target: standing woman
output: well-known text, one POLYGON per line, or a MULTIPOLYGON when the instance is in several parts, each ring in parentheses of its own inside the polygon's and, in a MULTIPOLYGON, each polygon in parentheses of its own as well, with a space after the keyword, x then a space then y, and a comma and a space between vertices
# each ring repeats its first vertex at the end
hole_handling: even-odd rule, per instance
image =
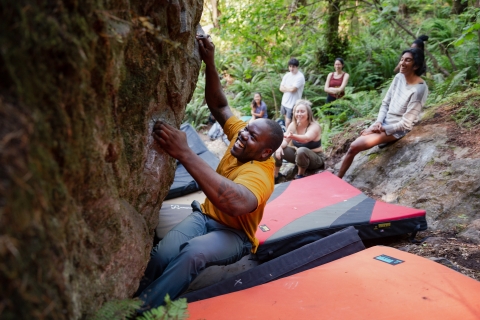
POLYGON ((344 96, 344 90, 348 82, 349 74, 343 71, 344 66, 344 62, 342 58, 336 58, 334 64, 335 72, 329 73, 325 85, 324 90, 327 94, 326 102, 329 103, 334 101, 344 96))
POLYGON ((428 88, 424 80, 420 76, 425 72, 425 61, 423 49, 415 48, 403 50, 400 61, 400 73, 395 76, 385 97, 382 102, 376 122, 366 129, 361 132, 359 137, 351 144, 344 158, 339 171, 338 177, 342 178, 351 165, 355 156, 360 152, 371 148, 377 145, 396 141, 400 139, 410 132, 417 121, 427 98, 428 92, 428 88))
POLYGON ((262 97, 260 93, 255 93, 251 105, 251 113, 252 117, 250 121, 251 122, 256 119, 263 118, 268 118, 267 109, 267 105, 263 102, 262 97))
POLYGON ((298 168, 298 173, 295 177, 295 179, 303 178, 307 169, 311 170, 323 168, 325 159, 321 146, 321 127, 313 118, 313 113, 311 107, 311 103, 307 100, 298 100, 293 109, 293 114, 294 120, 289 125, 284 135, 284 139, 281 145, 275 152, 275 177, 278 181, 279 170, 282 164, 282 158, 291 163, 295 163, 298 168), (291 141, 294 146, 289 146, 291 141))

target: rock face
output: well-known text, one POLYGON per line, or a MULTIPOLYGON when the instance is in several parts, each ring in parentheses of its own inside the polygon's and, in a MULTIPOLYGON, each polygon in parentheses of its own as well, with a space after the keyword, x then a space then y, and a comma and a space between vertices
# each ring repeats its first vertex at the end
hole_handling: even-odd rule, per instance
MULTIPOLYGON (((446 122, 432 123, 427 121, 418 125, 404 138, 389 147, 382 149, 376 147, 358 154, 344 178, 353 185, 379 196, 385 202, 396 203, 426 210, 429 227, 434 229, 455 230, 460 231, 480 217, 480 154, 471 152, 470 146, 459 146, 452 138, 453 130, 461 130, 446 122)), ((339 170, 340 162, 335 166, 339 170)))
POLYGON ((154 119, 162 119, 178 127, 184 115, 184 109, 194 91, 201 63, 194 38, 204 1, 190 0, 116 1, 54 1, 39 2, 7 0, 0 5, 0 204, 0 319, 74 319, 87 318, 107 300, 130 297, 136 289, 148 259, 159 209, 173 179, 175 162, 156 145, 150 135, 154 119))

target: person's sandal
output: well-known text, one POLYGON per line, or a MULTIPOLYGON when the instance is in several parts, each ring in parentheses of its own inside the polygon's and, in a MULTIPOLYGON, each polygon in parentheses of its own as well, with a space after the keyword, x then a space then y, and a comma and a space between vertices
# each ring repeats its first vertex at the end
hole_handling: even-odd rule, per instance
POLYGON ((305 175, 303 175, 297 174, 297 176, 296 174, 294 178, 295 180, 300 179, 305 177, 305 175))

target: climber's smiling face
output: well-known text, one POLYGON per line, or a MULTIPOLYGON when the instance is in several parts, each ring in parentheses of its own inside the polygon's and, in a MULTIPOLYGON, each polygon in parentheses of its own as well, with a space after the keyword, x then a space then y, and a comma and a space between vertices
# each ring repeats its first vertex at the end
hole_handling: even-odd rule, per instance
POLYGON ((254 160, 259 161, 263 161, 271 155, 272 151, 271 149, 267 148, 269 135, 268 133, 269 127, 263 119, 258 119, 253 121, 238 133, 237 140, 229 152, 242 163, 254 160))

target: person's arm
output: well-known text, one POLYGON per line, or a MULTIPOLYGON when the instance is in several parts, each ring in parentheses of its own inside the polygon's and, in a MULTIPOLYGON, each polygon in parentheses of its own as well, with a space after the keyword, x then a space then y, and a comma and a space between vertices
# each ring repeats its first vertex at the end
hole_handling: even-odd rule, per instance
POLYGON ((374 133, 380 133, 384 131, 385 131, 382 125, 382 123, 378 122, 376 122, 369 127, 370 128, 365 129, 360 132, 361 135, 368 135, 374 133))
POLYGON ((341 86, 337 88, 329 87, 328 89, 328 93, 335 94, 337 94, 343 92, 348 82, 349 76, 348 72, 347 74, 346 72, 343 78, 341 86))
MULTIPOLYGON (((394 124, 384 126, 383 128, 386 134, 389 135, 399 131, 411 131, 415 122, 418 118, 428 94, 428 90, 425 84, 423 87, 417 88, 417 90, 414 94, 409 97, 408 101, 406 101, 401 105, 406 105, 406 110, 402 117, 400 121, 394 124)), ((401 96, 406 96, 405 94, 401 96)))
POLYGON ((287 135, 292 134, 290 133, 294 131, 294 127, 293 123, 290 123, 284 135, 284 138, 280 146, 275 152, 275 156, 277 159, 281 159, 283 155, 283 149, 286 148, 291 141, 291 138, 287 138, 287 135))
POLYGON ((254 115, 258 118, 262 118, 264 114, 265 113, 263 109, 259 109, 262 110, 258 113, 251 113, 254 115))
POLYGON ((202 159, 192 151, 188 145, 185 133, 161 121, 157 121, 154 126, 152 135, 159 145, 173 158, 178 159, 198 184, 207 197, 217 209, 230 216, 240 216, 252 212, 257 208, 258 204, 257 198, 249 189, 222 176, 216 172, 202 159))
POLYGON ((214 58, 214 51, 215 47, 208 36, 198 35, 196 37, 198 41, 200 55, 206 66, 205 73, 206 77, 205 94, 205 98, 208 106, 213 115, 223 128, 224 125, 229 118, 233 115, 231 111, 221 85, 219 77, 216 68, 214 58))
POLYGON ((347 73, 345 73, 341 86, 337 88, 330 88, 331 92, 332 90, 334 94, 339 94, 337 93, 343 92, 348 82, 349 78, 349 74, 347 73))
POLYGON ((288 75, 287 73, 283 78, 280 87, 280 91, 284 93, 287 92, 295 92, 299 89, 297 87, 293 86, 287 86, 286 83, 286 78, 288 75))
POLYGON ((329 73, 327 77, 327 79, 325 83, 324 90, 327 93, 335 94, 330 90, 333 89, 329 87, 330 81, 331 78, 333 73, 329 73))
POLYGON ((383 126, 383 122, 385 119, 388 112, 394 90, 395 90, 397 85, 399 84, 397 75, 392 82, 383 100, 378 114, 377 119, 370 127, 366 129, 361 131, 361 135, 366 135, 370 134, 375 133, 385 132, 385 128, 383 126))
POLYGON ((286 92, 285 83, 287 75, 284 75, 281 82, 279 89, 282 93, 285 93, 286 92))
POLYGON ((299 89, 297 87, 293 86, 289 86, 281 85, 280 90, 280 91, 285 93, 286 92, 295 92, 299 89))
POLYGON ((383 100, 375 123, 379 123, 381 124, 385 120, 391 101, 393 93, 398 83, 398 79, 399 78, 395 77, 392 82, 383 100))
POLYGON ((319 125, 315 123, 312 123, 305 134, 296 134, 289 132, 287 135, 287 137, 300 143, 307 143, 311 141, 315 141, 320 137, 321 133, 321 129, 319 125))

